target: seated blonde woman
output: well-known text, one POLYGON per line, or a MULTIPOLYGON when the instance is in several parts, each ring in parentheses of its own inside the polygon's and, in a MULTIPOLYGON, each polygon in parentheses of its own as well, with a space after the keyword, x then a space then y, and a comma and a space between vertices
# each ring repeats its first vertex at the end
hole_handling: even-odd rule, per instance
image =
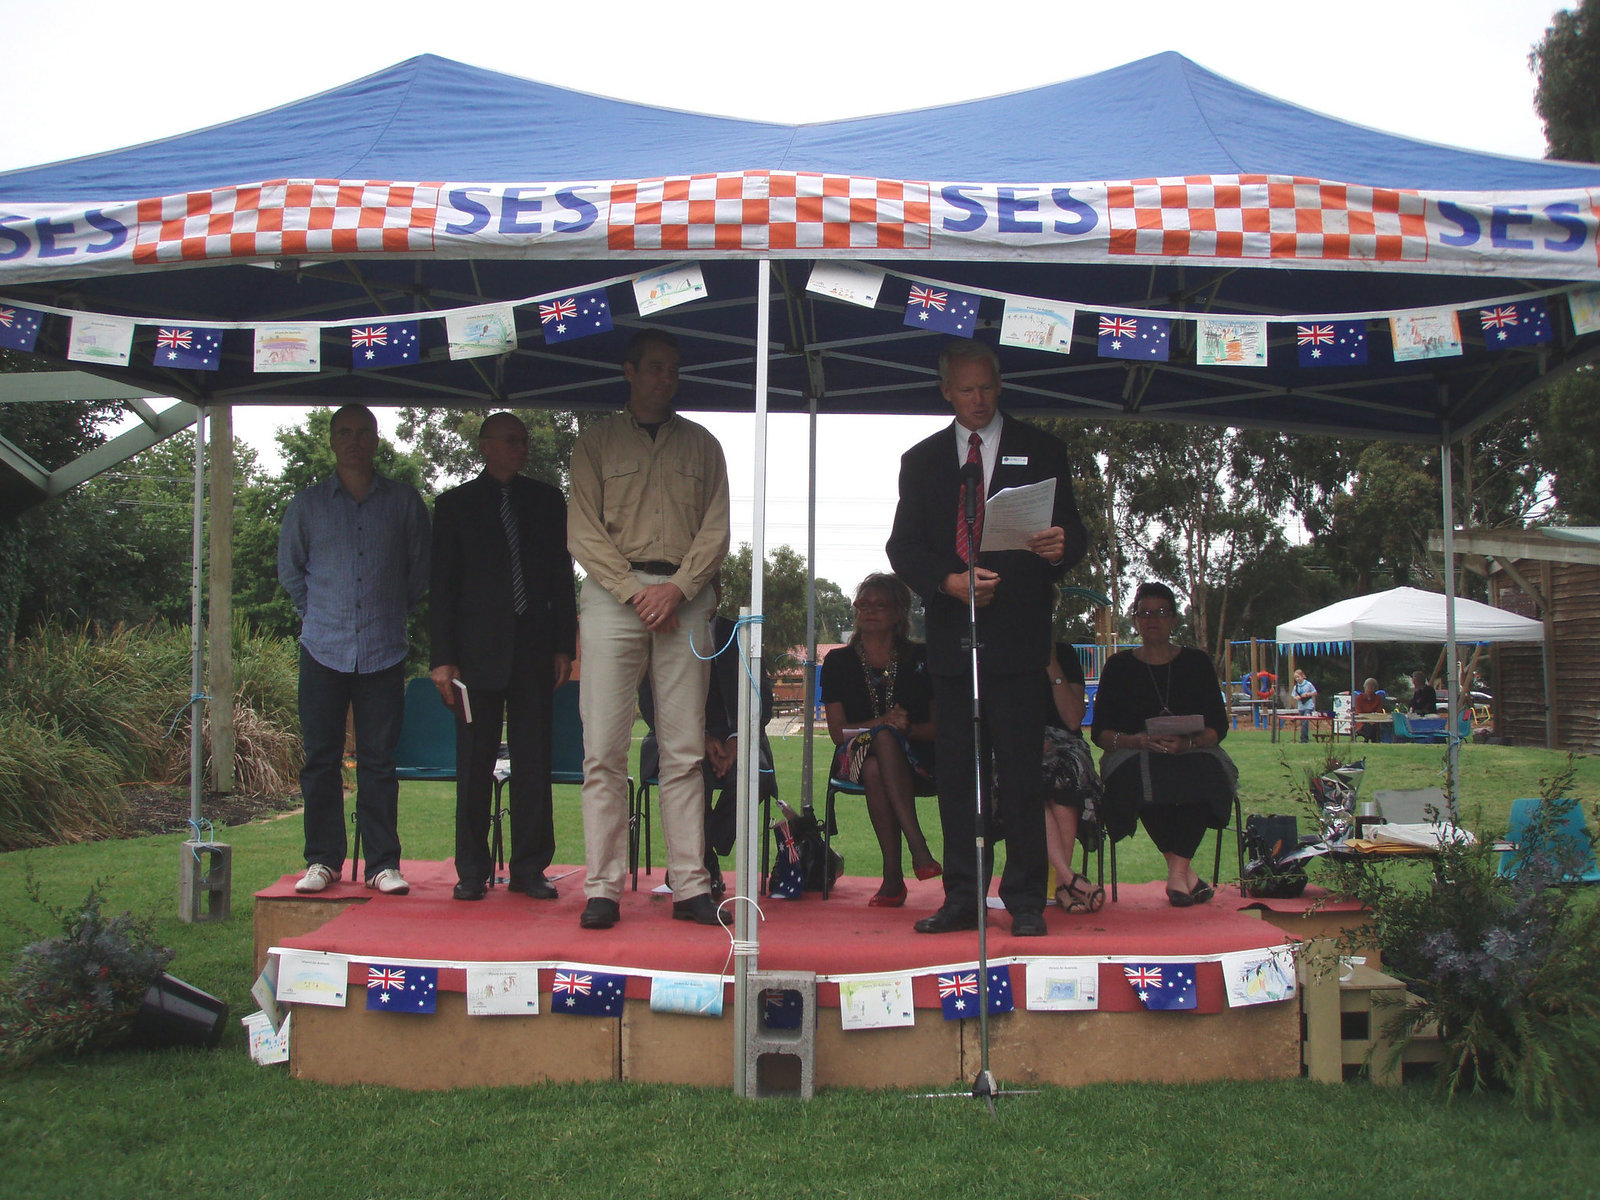
POLYGON ((910 852, 915 876, 922 881, 940 876, 943 868, 932 856, 916 815, 916 795, 932 793, 934 719, 931 686, 922 645, 909 640, 910 591, 903 582, 889 574, 872 574, 859 585, 854 602, 854 630, 849 643, 827 654, 821 669, 821 692, 829 733, 837 748, 831 776, 861 785, 882 856, 883 880, 869 906, 900 907, 908 895, 902 868, 902 839, 910 852))

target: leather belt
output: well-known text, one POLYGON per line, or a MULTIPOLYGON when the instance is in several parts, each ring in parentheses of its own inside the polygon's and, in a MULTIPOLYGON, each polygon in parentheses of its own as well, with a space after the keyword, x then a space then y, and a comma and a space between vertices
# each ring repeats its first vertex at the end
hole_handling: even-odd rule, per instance
POLYGON ((631 570, 652 574, 670 575, 676 573, 679 568, 679 564, 662 561, 654 560, 650 561, 630 561, 629 566, 631 570))

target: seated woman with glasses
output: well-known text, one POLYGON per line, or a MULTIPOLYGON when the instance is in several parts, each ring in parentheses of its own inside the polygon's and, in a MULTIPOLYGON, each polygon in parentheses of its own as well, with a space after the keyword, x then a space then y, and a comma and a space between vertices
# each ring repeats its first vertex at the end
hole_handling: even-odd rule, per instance
POLYGON ((1177 908, 1210 901, 1214 887, 1195 873, 1191 862, 1208 828, 1225 828, 1237 786, 1237 770, 1219 746, 1229 727, 1217 675, 1208 656, 1196 649, 1178 646, 1171 640, 1179 617, 1175 595, 1163 584, 1146 582, 1136 591, 1134 614, 1142 645, 1110 656, 1104 664, 1096 694, 1093 739, 1104 752, 1100 764, 1104 786, 1103 827, 1116 841, 1131 835, 1139 819, 1166 861, 1168 901, 1177 908))
POLYGON ((909 639, 910 590, 895 575, 871 574, 859 585, 854 602, 854 630, 850 643, 827 654, 821 669, 821 692, 829 733, 837 748, 830 776, 861 785, 883 860, 883 882, 868 904, 875 907, 901 907, 908 895, 902 867, 901 837, 909 850, 916 879, 927 880, 942 875, 942 867, 932 856, 916 815, 916 796, 933 794, 933 754, 934 720, 931 680, 926 668, 924 646, 909 639))

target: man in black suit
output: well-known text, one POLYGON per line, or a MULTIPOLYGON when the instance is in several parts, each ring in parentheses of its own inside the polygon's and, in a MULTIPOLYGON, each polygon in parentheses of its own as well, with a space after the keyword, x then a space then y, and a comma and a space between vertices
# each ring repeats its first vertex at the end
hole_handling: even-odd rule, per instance
MULTIPOLYGON (((980 689, 986 784, 998 777, 998 803, 986 796, 985 814, 994 813, 1008 846, 1000 890, 1016 936, 1042 936, 1048 872, 1041 766, 1044 714, 1039 701, 1039 676, 1049 663, 1055 582, 1084 555, 1088 540, 1073 497, 1066 448, 1056 437, 999 412, 1000 374, 995 352, 981 342, 962 340, 948 344, 939 358, 940 390, 955 412, 955 424, 909 449, 902 458, 897 512, 886 551, 897 574, 921 596, 925 607, 928 666, 933 677, 939 752, 938 787, 944 846, 945 904, 914 927, 927 934, 977 928, 980 889, 988 865, 976 861, 971 662, 969 648, 968 567, 958 530, 963 508, 963 473, 982 472, 984 497, 1004 488, 1055 479, 1052 524, 1029 539, 1027 549, 982 552, 976 568, 980 689)), ((980 524, 974 544, 983 544, 980 524)))
POLYGON ((482 900, 493 868, 488 839, 493 771, 501 743, 502 713, 512 768, 509 784, 511 829, 509 888, 537 899, 556 899, 557 889, 544 877, 555 850, 550 776, 552 693, 569 679, 576 642, 576 613, 571 560, 566 549, 566 507, 558 489, 520 474, 529 457, 527 428, 512 413, 499 412, 484 419, 478 441, 486 468, 480 476, 439 496, 435 506, 430 613, 432 680, 457 719, 456 900, 482 900))

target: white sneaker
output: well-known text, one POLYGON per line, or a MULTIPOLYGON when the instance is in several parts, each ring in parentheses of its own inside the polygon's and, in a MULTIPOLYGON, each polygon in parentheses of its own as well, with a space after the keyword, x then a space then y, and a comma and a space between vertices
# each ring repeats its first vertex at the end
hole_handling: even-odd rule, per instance
POLYGON ((409 891, 409 885, 397 868, 385 868, 366 880, 366 886, 387 895, 406 895, 409 891))
POLYGON ((334 872, 326 865, 319 863, 311 863, 307 868, 303 876, 295 885, 295 891, 300 894, 323 892, 335 879, 334 872))

